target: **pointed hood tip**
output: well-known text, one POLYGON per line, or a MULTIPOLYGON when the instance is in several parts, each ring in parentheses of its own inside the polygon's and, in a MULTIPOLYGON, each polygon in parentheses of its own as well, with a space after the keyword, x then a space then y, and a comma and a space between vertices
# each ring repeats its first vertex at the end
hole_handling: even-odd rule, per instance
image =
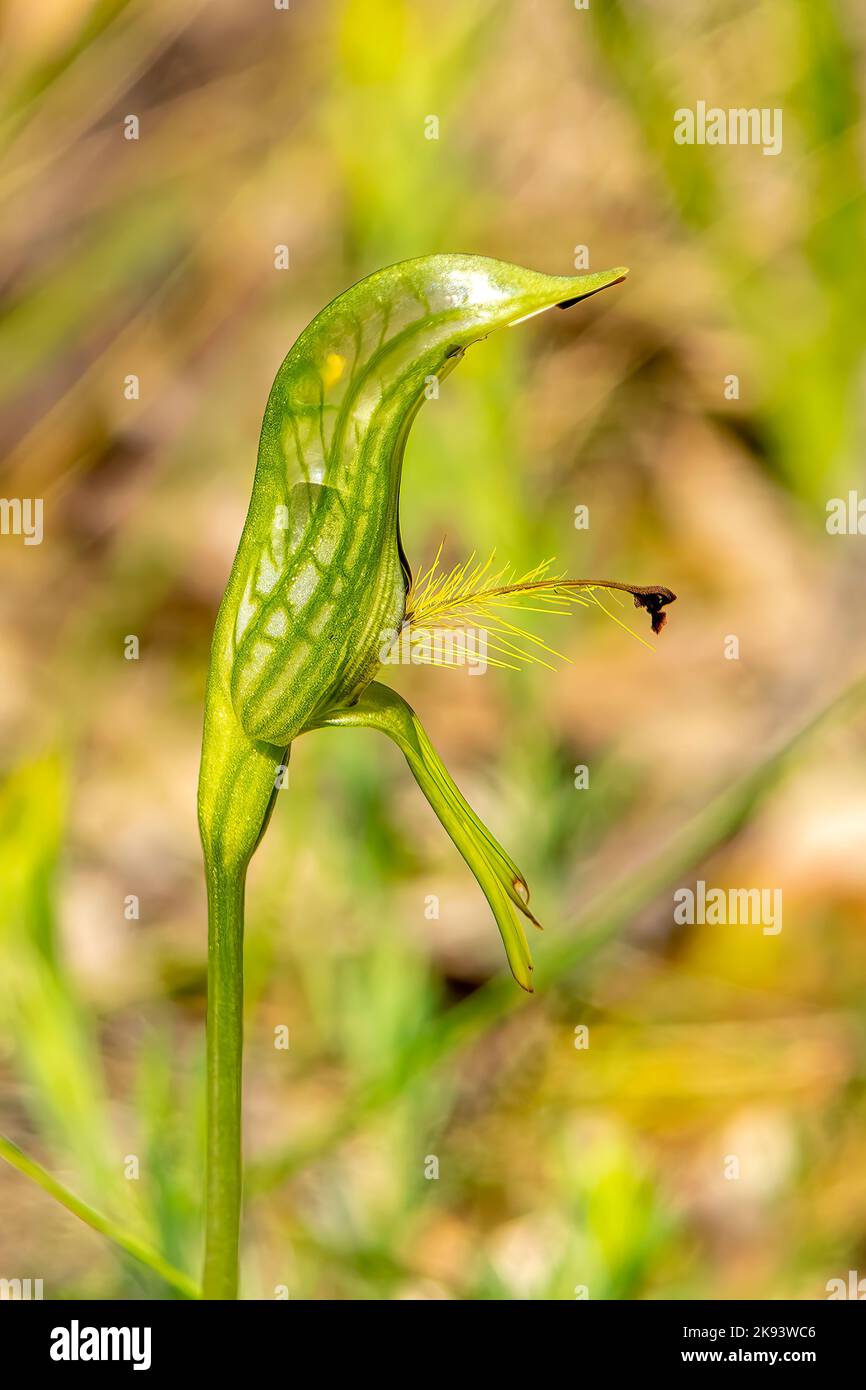
POLYGON ((578 288, 578 292, 557 302, 557 308, 566 309, 606 289, 621 283, 627 278, 630 272, 629 267, 621 266, 597 274, 577 278, 572 282, 578 288), (579 288, 581 281, 601 281, 584 289, 579 288))

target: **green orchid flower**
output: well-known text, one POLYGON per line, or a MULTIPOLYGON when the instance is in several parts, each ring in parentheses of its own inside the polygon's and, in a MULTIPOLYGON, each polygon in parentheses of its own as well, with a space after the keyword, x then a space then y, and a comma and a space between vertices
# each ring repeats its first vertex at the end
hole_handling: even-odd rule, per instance
POLYGON ((552 277, 476 256, 442 255, 407 261, 375 273, 333 300, 301 334, 277 373, 266 407, 249 512, 215 627, 207 692, 198 809, 208 888, 209 932, 208 1074, 209 1100, 205 1297, 236 1296, 240 1177, 243 898, 246 868, 266 828, 295 738, 315 728, 376 728, 397 743, 426 797, 481 886, 500 930, 512 974, 529 991, 532 965, 523 920, 533 921, 525 878, 461 795, 406 701, 375 679, 389 645, 408 626, 425 621, 454 626, 456 616, 479 611, 492 632, 500 665, 526 655, 515 626, 501 612, 525 595, 557 612, 569 601, 600 603, 600 592, 625 589, 660 628, 673 594, 665 588, 553 577, 543 565, 529 575, 491 574, 488 565, 428 575, 414 584, 400 537, 399 498, 403 457, 410 426, 431 388, 453 371, 471 344, 555 306, 565 308, 625 279, 625 268, 576 277, 552 277))

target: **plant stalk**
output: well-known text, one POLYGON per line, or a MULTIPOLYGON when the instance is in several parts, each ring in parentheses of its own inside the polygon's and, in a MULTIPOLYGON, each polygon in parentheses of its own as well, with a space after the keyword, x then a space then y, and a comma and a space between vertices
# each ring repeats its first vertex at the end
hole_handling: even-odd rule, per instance
POLYGON ((202 1294, 205 1299, 235 1300, 238 1293, 238 1256, 242 1179, 243 951, 245 867, 227 869, 218 864, 207 863, 208 914, 207 1105, 205 1255, 202 1294))

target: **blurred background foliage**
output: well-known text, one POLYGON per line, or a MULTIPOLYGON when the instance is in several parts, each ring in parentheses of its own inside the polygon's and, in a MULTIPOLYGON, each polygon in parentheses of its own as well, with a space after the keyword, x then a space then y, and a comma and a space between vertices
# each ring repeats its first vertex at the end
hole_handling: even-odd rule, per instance
MULTIPOLYGON (((865 280, 862 85, 866 16, 855 0, 595 1, 583 12, 567 0, 292 0, 288 11, 229 0, 56 0, 37 6, 11 0, 2 14, 2 496, 44 497, 44 544, 0 539, 0 1127, 81 1192, 195 1273, 201 1238, 205 909, 194 809, 202 698, 212 624, 244 518, 266 392, 292 339, 326 301, 381 264, 425 253, 464 249, 563 274, 586 245, 591 269, 629 264, 624 287, 479 346, 417 420, 408 451, 401 514, 412 563, 490 551, 524 569, 551 554, 572 573, 670 585, 680 597, 653 652, 590 611, 545 631, 571 660, 554 674, 400 669, 387 675, 417 707, 459 783, 527 873, 546 933, 535 941, 537 994, 529 1001, 507 978, 487 905, 392 749, 367 736, 321 732, 295 746, 290 781, 251 873, 248 920, 246 1296, 342 1299, 569 1299, 584 1285, 592 1298, 824 1298, 826 1281, 866 1267, 864 717, 859 696, 836 707, 780 761, 774 752, 863 667, 863 539, 826 535, 825 502, 863 484, 865 280), (673 111, 698 101, 783 109, 784 151, 674 144, 673 111), (671 892, 702 877, 710 884, 783 888, 784 928, 674 926, 671 892), (122 138, 126 115, 140 117, 140 139, 122 138), (126 635, 139 636, 140 660, 123 659, 126 635)), ((168 1297, 165 1287, 4 1166, 0 1172, 0 1276, 44 1278, 46 1297, 168 1297)))

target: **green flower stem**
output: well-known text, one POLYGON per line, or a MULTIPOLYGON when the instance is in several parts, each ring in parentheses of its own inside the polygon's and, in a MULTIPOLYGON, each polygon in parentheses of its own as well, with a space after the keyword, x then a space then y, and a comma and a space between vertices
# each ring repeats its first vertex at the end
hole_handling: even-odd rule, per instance
POLYGON ((188 1299, 200 1299, 200 1289, 190 1277, 173 1267, 164 1257, 133 1234, 71 1192, 41 1165, 6 1137, 0 1134, 0 1156, 18 1171, 31 1179, 57 1201, 94 1230, 106 1237, 125 1252, 150 1269, 168 1284, 188 1299))
POLYGON ((205 1250, 203 1296, 208 1299, 236 1299, 238 1286, 238 1255, 242 1178, 242 1142, 243 960, 245 867, 226 869, 210 863, 207 867, 208 892, 207 1141, 205 1250))

